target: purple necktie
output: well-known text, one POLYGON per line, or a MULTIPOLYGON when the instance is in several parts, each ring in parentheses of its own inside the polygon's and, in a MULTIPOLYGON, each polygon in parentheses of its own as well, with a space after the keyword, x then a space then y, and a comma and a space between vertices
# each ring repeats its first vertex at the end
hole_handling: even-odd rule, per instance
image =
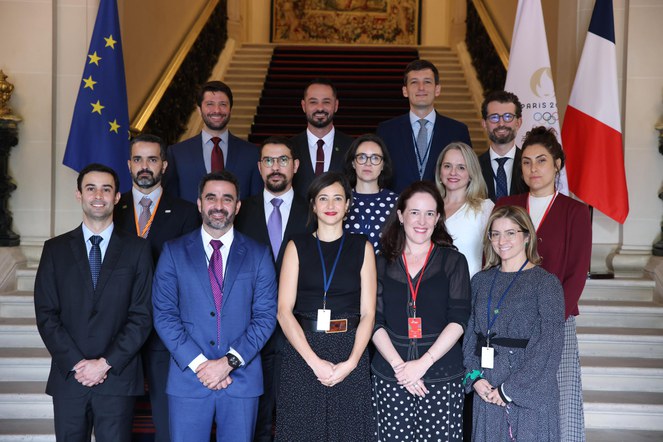
POLYGON ((220 342, 220 320, 221 306, 223 294, 223 259, 220 250, 223 244, 220 240, 211 240, 210 244, 214 250, 211 256, 208 269, 209 276, 214 299, 216 309, 217 329, 217 346, 220 342))
POLYGON ((279 208, 283 201, 281 198, 273 198, 271 202, 273 209, 268 219, 267 227, 274 258, 276 260, 278 256, 282 241, 282 216, 279 208))

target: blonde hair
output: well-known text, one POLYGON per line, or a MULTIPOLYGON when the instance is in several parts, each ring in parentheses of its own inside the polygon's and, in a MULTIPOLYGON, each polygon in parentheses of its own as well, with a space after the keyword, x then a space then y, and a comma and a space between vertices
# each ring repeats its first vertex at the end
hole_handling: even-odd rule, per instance
POLYGON ((494 250, 488 235, 492 228, 493 222, 498 219, 504 218, 509 220, 516 224, 521 231, 526 235, 526 245, 525 250, 527 259, 533 264, 538 265, 541 261, 537 248, 537 238, 536 231, 528 214, 524 209, 518 206, 503 206, 495 209, 489 218, 486 227, 483 238, 483 246, 485 262, 483 269, 484 270, 501 264, 501 258, 494 250))
POLYGON ((466 191, 466 201, 471 209, 475 212, 480 212, 482 203, 488 196, 487 187, 483 178, 478 158, 470 146, 461 142, 452 142, 444 148, 438 157, 435 170, 435 182, 438 189, 444 199, 446 195, 446 189, 441 182, 441 175, 440 171, 443 160, 447 152, 453 149, 458 150, 463 157, 469 176, 469 182, 466 191))

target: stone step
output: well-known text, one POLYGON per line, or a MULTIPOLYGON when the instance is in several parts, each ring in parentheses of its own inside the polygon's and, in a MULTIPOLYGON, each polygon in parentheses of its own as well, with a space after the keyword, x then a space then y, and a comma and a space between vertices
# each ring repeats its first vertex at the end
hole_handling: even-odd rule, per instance
POLYGON ((577 332, 580 356, 648 358, 663 358, 663 330, 650 328, 625 328, 597 327, 578 327, 577 332))
POLYGON ((583 393, 586 429, 627 429, 663 432, 663 393, 608 391, 591 391, 583 393))
POLYGON ((579 307, 580 314, 577 318, 577 326, 581 326, 604 327, 663 328, 663 305, 654 302, 638 301, 618 301, 596 300, 581 300, 579 307))
POLYGON ((53 409, 52 398, 44 393, 46 382, 0 382, 0 415, 4 419, 53 419, 53 409))
POLYGON ((583 391, 643 391, 663 393, 663 359, 649 358, 626 358, 604 357, 581 357, 583 391))
POLYGON ((225 76, 224 79, 225 82, 234 86, 253 84, 260 85, 261 89, 265 79, 264 72, 253 73, 249 74, 243 73, 230 72, 230 68, 229 71, 225 76))
POLYGON ((586 438, 587 442, 659 442, 663 441, 663 432, 638 430, 590 429, 586 429, 586 438))
POLYGON ((649 279, 623 278, 615 278, 613 279, 588 279, 582 294, 581 300, 599 300, 622 301, 652 301, 655 286, 655 282, 649 279))
POLYGON ((17 291, 33 291, 34 289, 35 280, 37 268, 26 267, 16 269, 17 285, 17 291))
POLYGON ((8 318, 10 317, 35 318, 33 291, 12 291, 6 293, 0 294, 0 317, 8 318))
POLYGON ((0 318, 0 348, 43 348, 44 344, 38 332, 34 318, 0 318))
POLYGON ((10 382, 37 381, 44 381, 48 378, 51 362, 51 358, 46 348, 0 348, 0 380, 10 382))
POLYGON ((6 419, 0 419, 0 442, 55 442, 54 427, 53 419, 6 419))

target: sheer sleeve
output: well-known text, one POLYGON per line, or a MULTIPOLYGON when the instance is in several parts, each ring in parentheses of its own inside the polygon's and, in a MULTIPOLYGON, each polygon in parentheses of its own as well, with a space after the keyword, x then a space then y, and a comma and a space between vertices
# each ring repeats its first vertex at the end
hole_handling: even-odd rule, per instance
POLYGON ((467 325, 471 309, 471 290, 468 266, 465 255, 450 249, 446 251, 450 254, 444 263, 444 268, 449 280, 449 298, 447 318, 449 323, 453 322, 460 325, 465 329, 467 325))
POLYGON ((374 333, 381 328, 384 328, 385 324, 384 305, 384 300, 383 296, 384 288, 384 279, 386 272, 387 261, 380 253, 376 258, 377 280, 377 288, 376 309, 375 324, 373 332, 374 333))

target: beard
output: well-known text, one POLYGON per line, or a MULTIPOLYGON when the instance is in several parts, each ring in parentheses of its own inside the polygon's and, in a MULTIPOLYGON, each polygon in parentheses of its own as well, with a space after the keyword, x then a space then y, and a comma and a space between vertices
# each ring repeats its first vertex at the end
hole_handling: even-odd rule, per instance
POLYGON ((330 113, 324 111, 320 112, 316 112, 312 114, 307 114, 307 119, 308 123, 317 128, 323 128, 328 126, 333 123, 334 113, 330 113), (316 117, 323 116, 326 117, 321 120, 316 117))
POLYGON ((516 131, 509 127, 501 126, 496 128, 492 131, 488 133, 488 138, 489 136, 490 141, 496 144, 505 144, 509 143, 515 139, 516 135, 516 131), (501 137, 497 136, 495 132, 499 130, 504 130, 508 131, 507 134, 501 137))
POLYGON ((266 177, 265 185, 268 190, 273 193, 279 193, 285 191, 291 181, 287 180, 286 176, 278 172, 274 172, 266 177), (282 177, 281 181, 273 182, 270 179, 273 177, 282 177))
POLYGON ((139 171, 133 178, 133 182, 139 187, 143 189, 147 189, 152 187, 161 182, 162 174, 158 173, 156 176, 150 169, 145 169, 139 171), (143 174, 147 174, 150 176, 140 176, 143 174))
POLYGON ((234 213, 231 214, 227 211, 223 209, 218 210, 211 209, 206 212, 202 214, 203 222, 206 225, 215 230, 224 230, 233 223, 235 217, 234 213), (224 215, 224 219, 220 220, 213 219, 212 216, 218 213, 224 215))
POLYGON ((230 112, 226 115, 222 114, 202 114, 201 112, 201 116, 205 125, 211 130, 216 131, 220 131, 224 130, 229 122, 230 118, 230 112), (218 123, 214 123, 210 118, 210 116, 220 116, 224 118, 218 123))

